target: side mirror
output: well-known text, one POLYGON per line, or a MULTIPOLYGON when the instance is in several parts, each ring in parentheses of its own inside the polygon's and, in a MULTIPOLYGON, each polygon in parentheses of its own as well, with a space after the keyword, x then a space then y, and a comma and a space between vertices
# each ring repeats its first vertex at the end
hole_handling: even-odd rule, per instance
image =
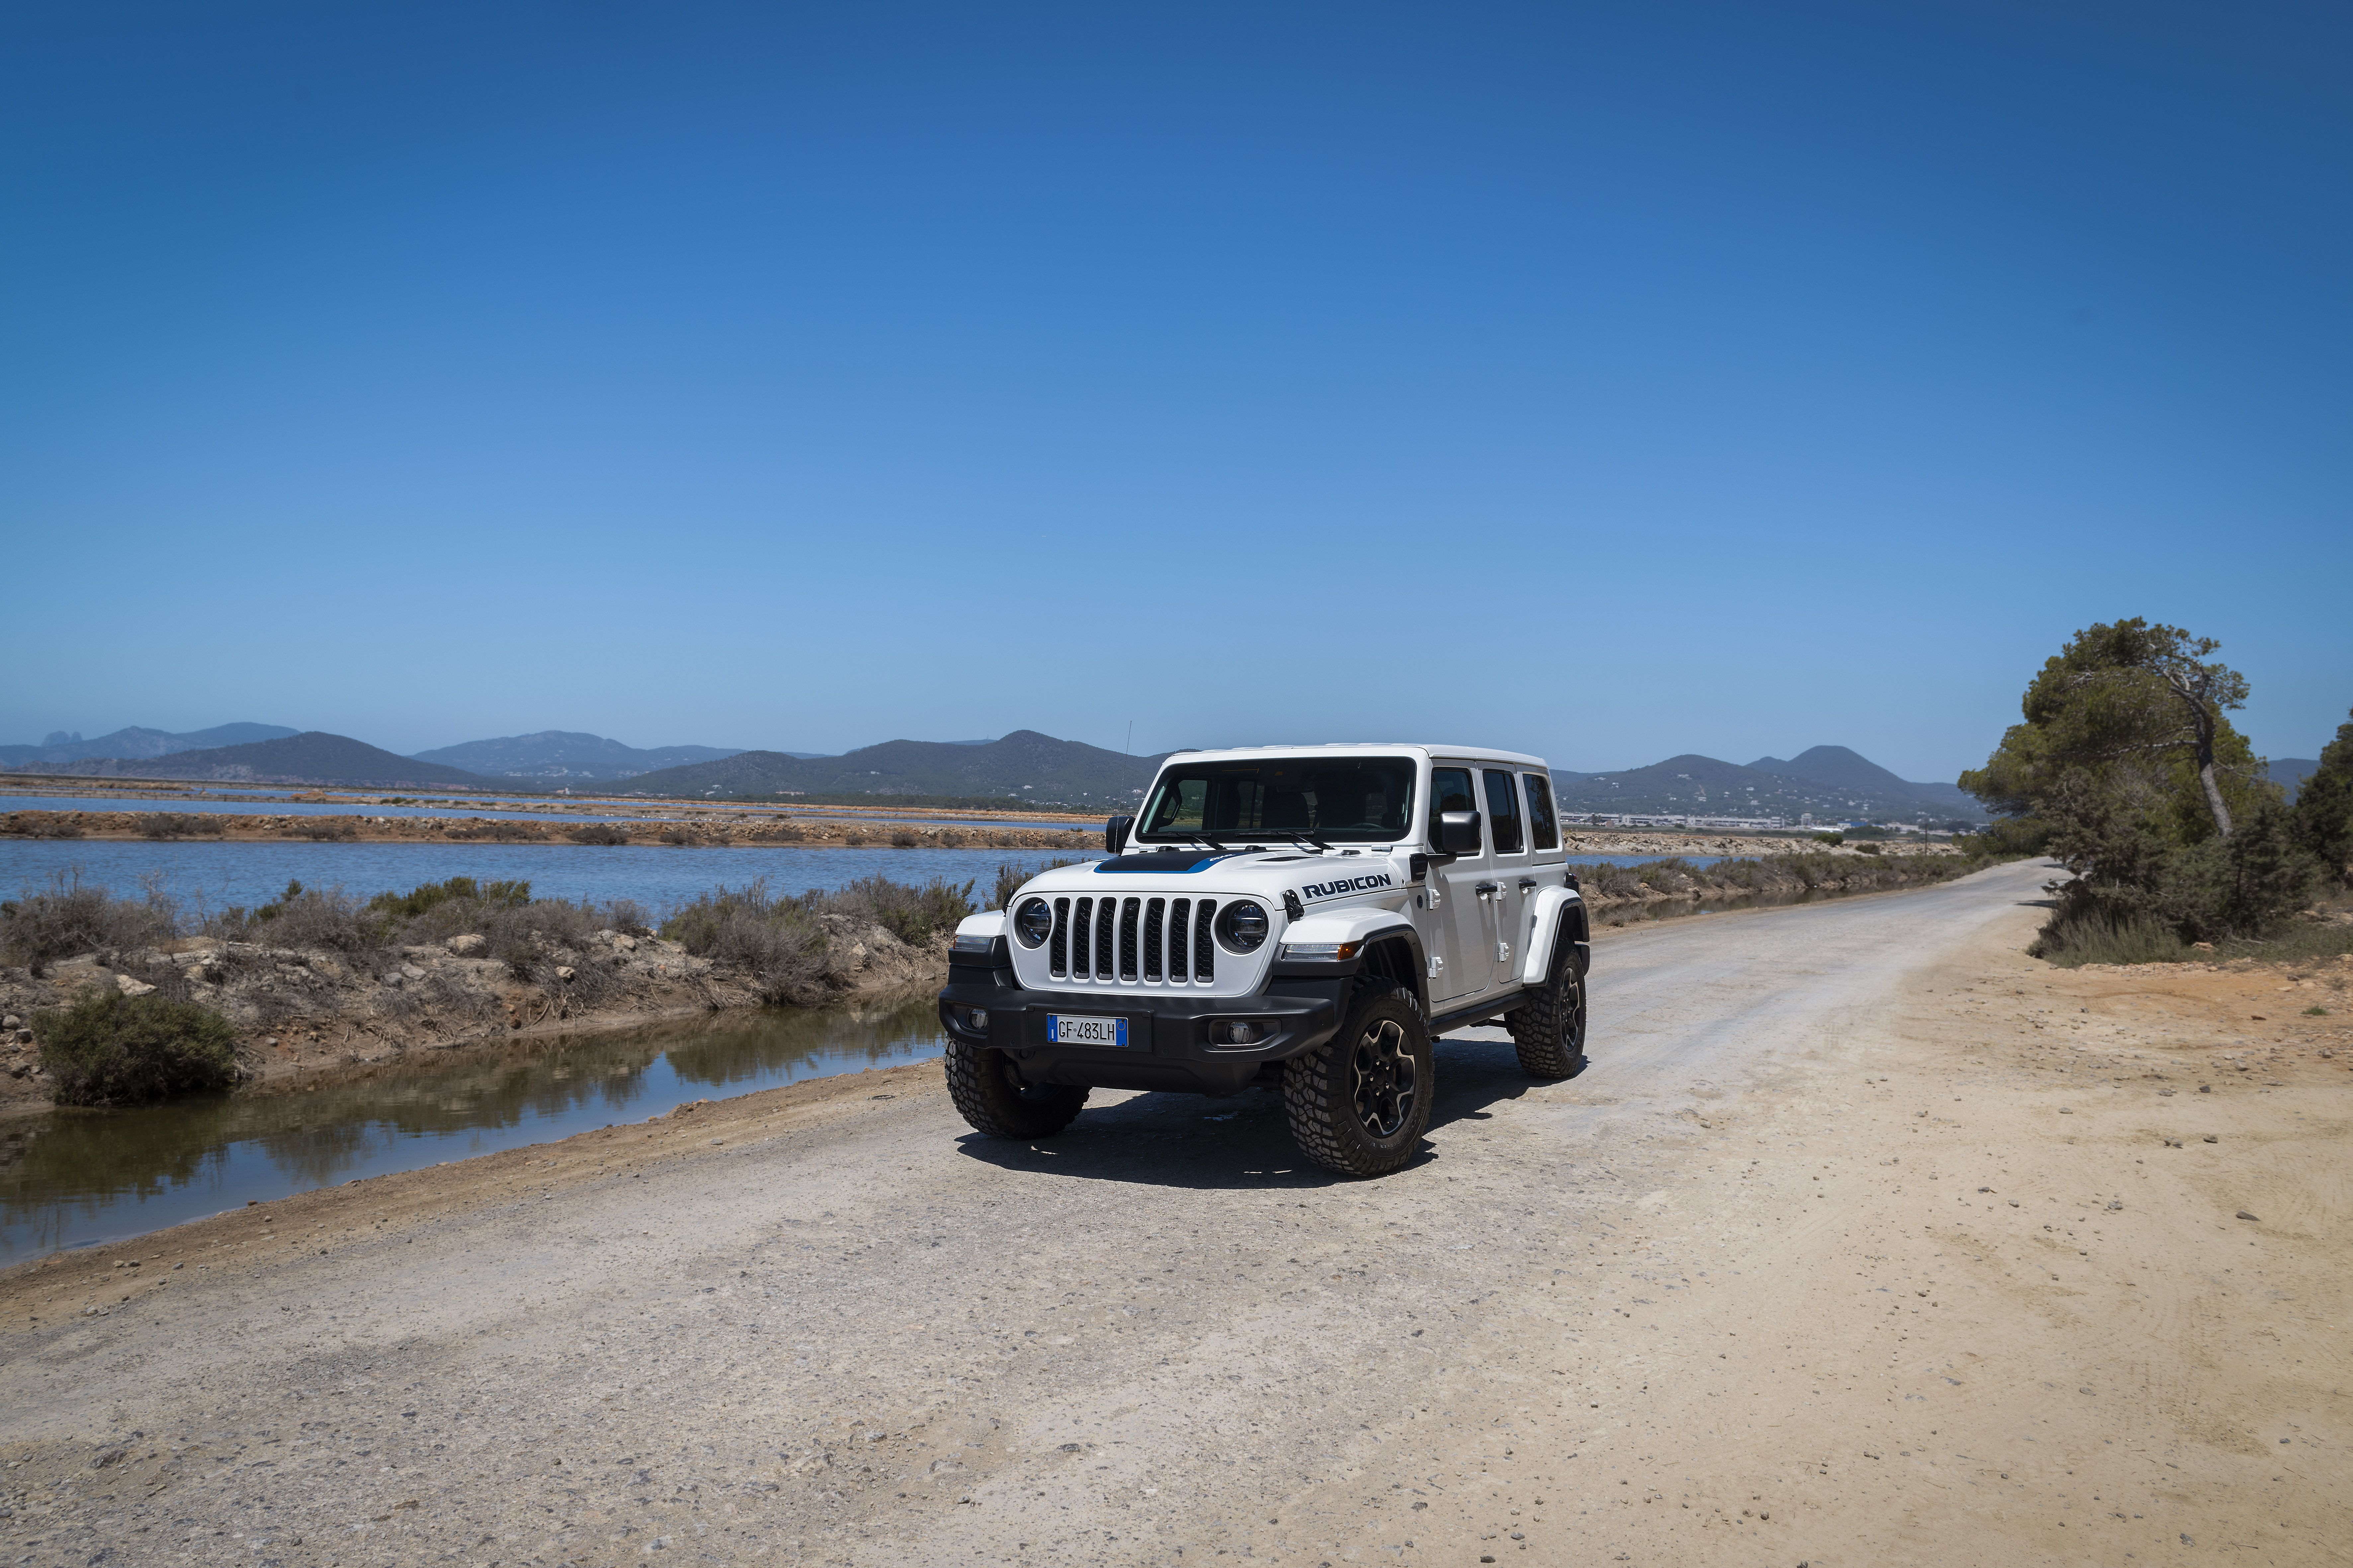
POLYGON ((1481 814, 1475 811, 1450 811, 1440 814, 1435 851, 1451 856, 1477 855, 1482 848, 1482 821, 1481 814))
POLYGON ((1134 820, 1133 816, 1122 815, 1110 817, 1107 821, 1104 832, 1105 851, 1113 857, 1121 854, 1130 836, 1134 820))

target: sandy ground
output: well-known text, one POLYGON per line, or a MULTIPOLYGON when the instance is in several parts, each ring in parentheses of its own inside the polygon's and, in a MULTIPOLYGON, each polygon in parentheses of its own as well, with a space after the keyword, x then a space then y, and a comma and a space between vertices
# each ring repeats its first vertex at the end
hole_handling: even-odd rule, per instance
POLYGON ((0 1537, 19 1562, 302 1563, 992 1562, 1873 1564, 2334 1563, 2347 1558, 2347 1016, 2327 973, 2279 1007, 2280 974, 2180 971, 2149 995, 2124 971, 2053 972, 2021 956, 2043 870, 2014 865, 1922 891, 1632 928, 1604 942, 1595 973, 1595 1066, 1569 1084, 1530 1085, 1492 1030, 1450 1038, 1427 1159, 1377 1183, 1342 1183, 1296 1165, 1274 1101, 1102 1094, 1067 1135, 1038 1149, 978 1142, 956 1121, 932 1065, 819 1081, 510 1154, 334 1189, 0 1275, 0 1537))

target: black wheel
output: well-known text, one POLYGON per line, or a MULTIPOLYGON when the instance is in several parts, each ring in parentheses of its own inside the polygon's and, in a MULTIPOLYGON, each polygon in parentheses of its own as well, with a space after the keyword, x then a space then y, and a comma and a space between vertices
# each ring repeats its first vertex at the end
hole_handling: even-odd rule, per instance
POLYGON ((1282 1089, 1291 1130, 1303 1152, 1316 1164, 1345 1174, 1366 1176, 1394 1171, 1413 1157, 1428 1124, 1434 1085, 1433 1052, 1413 993, 1375 982, 1360 988, 1341 1028, 1329 1042, 1286 1063, 1282 1089))
POLYGON ((1090 1092, 1086 1088, 1058 1085, 1023 1086, 1004 1052, 952 1039, 944 1050, 946 1077, 953 1102, 965 1120, 978 1131, 991 1136, 1029 1141, 1049 1137, 1065 1129, 1085 1104, 1090 1092))
POLYGON ((1542 988, 1530 994, 1521 1007, 1504 1015, 1521 1066, 1531 1077, 1554 1080, 1574 1078, 1586 1068, 1587 1004, 1583 978, 1575 973, 1575 964, 1564 962, 1542 988))

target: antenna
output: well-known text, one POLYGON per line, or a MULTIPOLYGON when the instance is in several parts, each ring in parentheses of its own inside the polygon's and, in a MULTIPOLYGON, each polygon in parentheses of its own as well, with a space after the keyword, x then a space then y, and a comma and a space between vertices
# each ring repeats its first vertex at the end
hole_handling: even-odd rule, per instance
POLYGON ((1132 748, 1134 720, 1131 719, 1127 731, 1126 740, 1124 743, 1124 756, 1132 755, 1132 748))

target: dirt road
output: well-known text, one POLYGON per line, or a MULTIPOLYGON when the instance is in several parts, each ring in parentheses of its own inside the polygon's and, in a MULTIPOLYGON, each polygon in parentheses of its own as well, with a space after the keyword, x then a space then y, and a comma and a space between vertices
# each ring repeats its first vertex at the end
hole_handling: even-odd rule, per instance
POLYGON ((610 1563, 681 1557, 862 1563, 1199 1562, 1843 1564, 2343 1561, 2349 1530, 2345 1336, 2346 1075, 2327 1020, 2269 1050, 2262 1074, 2205 1068, 2230 1043, 2209 1020, 2022 958, 2042 869, 2016 865, 1924 891, 1630 930, 1607 941, 1597 967, 1595 1066, 1569 1084, 1529 1085, 1493 1030, 1441 1047, 1442 1093, 1424 1162, 1378 1183, 1341 1183, 1295 1165, 1275 1102, 1102 1094, 1068 1135, 1035 1151, 965 1136, 931 1065, 807 1084, 507 1155, 331 1190, 0 1276, 0 1495, 11 1554, 26 1563, 610 1563))

